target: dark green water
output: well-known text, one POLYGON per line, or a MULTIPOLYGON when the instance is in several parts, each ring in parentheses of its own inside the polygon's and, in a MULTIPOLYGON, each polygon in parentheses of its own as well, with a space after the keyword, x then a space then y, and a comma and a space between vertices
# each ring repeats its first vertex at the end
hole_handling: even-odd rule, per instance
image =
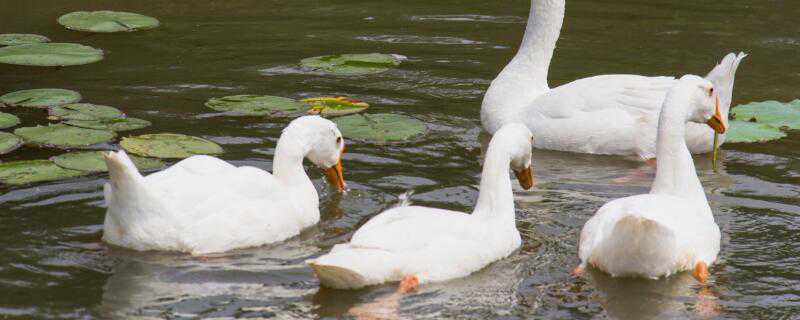
MULTIPOLYGON (((417 204, 468 211, 476 200, 480 169, 479 112, 483 90, 515 52, 524 30, 529 1, 245 1, 176 1, 0 0, 0 32, 41 33, 56 41, 81 43, 106 50, 104 62, 59 69, 0 65, 0 92, 57 86, 82 92, 85 101, 119 107, 131 116, 151 120, 155 125, 140 132, 176 132, 206 137, 224 145, 225 160, 269 169, 276 140, 287 119, 211 117, 202 102, 212 97, 236 94, 266 94, 298 98, 319 95, 345 94, 371 102, 374 112, 391 112, 415 116, 429 124, 431 135, 409 144, 384 146, 350 142, 344 159, 345 177, 353 190, 345 195, 331 194, 314 168, 308 170, 321 189, 322 223, 284 243, 227 253, 205 261, 183 255, 133 252, 100 244, 104 212, 101 189, 106 177, 102 175, 17 188, 0 187, 0 318, 121 318, 270 317, 292 319, 348 317, 348 310, 393 292, 392 285, 351 292, 321 289, 304 260, 318 256, 348 237, 363 221, 396 203, 398 194, 414 189, 411 200, 417 204), (347 78, 304 73, 295 67, 299 59, 325 53, 396 53, 410 57, 399 69, 377 75, 347 78), (72 11, 103 9, 131 11, 158 17, 164 25, 156 30, 125 34, 93 35, 67 31, 54 22, 59 15, 72 11)), ((593 272, 586 279, 571 279, 567 274, 577 263, 576 243, 581 226, 606 200, 647 191, 653 169, 623 158, 590 156, 534 150, 534 163, 538 184, 531 192, 517 192, 517 215, 524 242, 521 251, 466 278, 422 287, 417 293, 403 298, 395 310, 401 318, 453 319, 518 318, 693 318, 711 316, 733 319, 791 318, 800 313, 800 160, 800 132, 775 143, 724 147, 724 166, 715 174, 706 155, 695 159, 724 238, 719 263, 712 267, 709 288, 700 288, 688 274, 657 281, 613 279, 593 272), (618 179, 638 173, 639 178, 623 184, 618 179)), ((798 97, 800 36, 794 19, 800 12, 800 1, 709 1, 653 0, 599 1, 570 0, 567 7, 567 19, 551 70, 551 86, 599 73, 669 74, 706 73, 726 52, 742 50, 751 54, 739 70, 733 104, 772 99, 785 101, 798 97)), ((45 158, 58 152, 27 147, 2 157, 2 161, 45 158)), ((44 122, 39 110, 22 114, 25 127, 44 122)))

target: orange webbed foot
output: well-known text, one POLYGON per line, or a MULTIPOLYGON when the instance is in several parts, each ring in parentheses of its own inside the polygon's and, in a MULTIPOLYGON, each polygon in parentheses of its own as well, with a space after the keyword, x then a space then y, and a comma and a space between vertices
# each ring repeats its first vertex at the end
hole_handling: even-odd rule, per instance
POLYGON ((411 275, 403 277, 400 281, 400 284, 398 290, 398 292, 404 293, 408 293, 414 291, 418 288, 419 284, 419 280, 416 276, 412 275, 411 275))
POLYGON ((580 265, 576 267, 575 267, 571 273, 570 274, 571 277, 574 278, 578 278, 582 277, 585 271, 584 267, 580 265))
POLYGON ((709 274, 708 272, 707 265, 705 262, 698 262, 695 266, 692 274, 695 279, 699 282, 703 284, 705 284, 709 274))

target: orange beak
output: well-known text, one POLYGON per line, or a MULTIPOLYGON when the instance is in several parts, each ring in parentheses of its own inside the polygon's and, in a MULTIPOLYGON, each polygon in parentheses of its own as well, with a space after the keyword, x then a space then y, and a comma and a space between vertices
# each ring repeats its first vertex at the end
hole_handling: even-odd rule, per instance
POLYGON ((526 190, 528 190, 533 187, 534 182, 533 177, 532 168, 533 167, 529 166, 522 170, 513 170, 521 186, 526 190))
POLYGON ((343 147, 337 164, 329 168, 323 170, 327 181, 330 185, 340 192, 345 190, 345 182, 343 177, 342 168, 342 158, 344 151, 344 147, 343 147))
POLYGON ((722 117, 719 111, 719 104, 718 97, 716 97, 715 102, 715 112, 713 116, 707 120, 706 124, 714 130, 717 134, 721 134, 725 133, 726 129, 723 122, 722 117))

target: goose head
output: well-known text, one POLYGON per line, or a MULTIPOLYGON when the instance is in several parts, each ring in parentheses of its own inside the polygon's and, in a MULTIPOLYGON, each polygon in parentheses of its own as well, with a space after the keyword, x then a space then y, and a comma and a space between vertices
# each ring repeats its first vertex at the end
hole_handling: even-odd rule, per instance
POLYGON ((532 154, 533 136, 530 130, 524 124, 516 123, 507 124, 500 128, 493 137, 492 142, 504 144, 510 158, 510 167, 515 174, 521 186, 526 190, 530 189, 534 183, 532 165, 532 154))
POLYGON ((284 130, 284 134, 292 132, 291 136, 299 143, 305 144, 307 148, 306 158, 322 169, 328 183, 338 191, 343 191, 346 187, 343 176, 342 169, 342 156, 345 149, 343 136, 334 122, 318 116, 303 116, 292 121, 284 130))
POLYGON ((715 91, 714 85, 709 81, 698 76, 692 75, 686 75, 679 80, 687 85, 684 87, 687 88, 690 100, 688 113, 690 121, 698 123, 704 123, 713 129, 716 133, 721 134, 725 133, 726 129, 719 107, 719 99, 715 91))

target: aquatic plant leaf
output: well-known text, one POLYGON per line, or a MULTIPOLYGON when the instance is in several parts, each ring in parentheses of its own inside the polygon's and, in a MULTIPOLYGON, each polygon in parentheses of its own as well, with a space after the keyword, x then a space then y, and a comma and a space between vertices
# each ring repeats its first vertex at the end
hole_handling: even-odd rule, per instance
POLYGON ((62 148, 83 147, 113 140, 116 136, 115 132, 109 131, 80 128, 63 124, 53 124, 55 125, 18 128, 13 132, 24 139, 26 143, 29 143, 42 146, 49 146, 62 148))
POLYGON ((103 51, 87 46, 71 43, 38 43, 36 44, 26 44, 11 46, 0 48, 0 63, 30 66, 64 66, 81 65, 96 62, 103 59, 103 51))
POLYGON ((800 129, 800 100, 793 100, 795 101, 785 103, 774 101, 755 102, 735 107, 731 112, 736 120, 755 122, 761 124, 765 124, 777 128, 800 129))
POLYGON ((313 70, 340 75, 359 75, 377 73, 383 72, 389 69, 400 65, 404 57, 398 55, 374 53, 368 54, 351 54, 331 55, 305 58, 300 61, 300 65, 313 70))
POLYGON ((6 154, 13 151, 22 146, 24 142, 23 139, 13 134, 5 132, 0 132, 0 154, 6 154))
POLYGON ((85 173, 75 170, 65 169, 48 160, 27 160, 25 161, 17 161, 0 163, 0 182, 10 185, 21 185, 38 182, 61 180, 84 175, 85 173))
POLYGON ((394 114, 356 114, 333 119, 346 139, 362 140, 380 143, 406 141, 424 135, 427 131, 427 126, 421 121, 407 116, 394 114))
POLYGON ((304 104, 295 100, 288 98, 273 96, 245 95, 229 96, 209 99, 204 105, 216 111, 225 112, 229 112, 234 114, 252 116, 260 116, 269 115, 278 116, 293 113, 302 112, 308 109, 304 104))
POLYGON ((0 34, 0 46, 9 46, 25 44, 39 43, 43 43, 51 41, 47 37, 35 34, 0 34))
MULTIPOLYGON (((108 168, 103 155, 108 151, 87 151, 83 152, 75 152, 59 155, 49 159, 62 168, 87 172, 107 172, 108 168)), ((158 159, 138 157, 139 156, 130 156, 133 163, 140 171, 150 171, 163 168, 166 164, 158 159)))
POLYGON ((312 108, 307 112, 310 114, 319 114, 325 117, 329 117, 342 116, 361 112, 365 110, 369 107, 369 104, 365 102, 347 97, 337 96, 339 97, 320 97, 303 99, 302 101, 308 104, 312 108))
POLYGON ((146 120, 135 118, 113 118, 115 119, 92 120, 70 120, 65 122, 65 124, 77 127, 100 130, 108 130, 118 132, 136 130, 148 127, 152 124, 146 120))
POLYGON ((729 127, 726 133, 726 143, 744 143, 763 142, 780 139, 787 135, 779 129, 766 124, 761 123, 737 120, 729 121, 729 127))
POLYGON ((151 17, 135 13, 108 11, 94 11, 90 12, 84 11, 70 13, 63 15, 57 19, 58 23, 66 28, 71 30, 100 33, 123 32, 128 32, 140 30, 152 29, 159 26, 159 20, 151 17))
POLYGON ((133 137, 122 138, 121 145, 127 152, 141 156, 157 158, 186 158, 195 155, 216 155, 221 154, 225 151, 218 144, 201 138, 179 134, 164 133, 160 134, 150 134, 133 137))
POLYGON ((34 89, 18 91, 10 93, 0 96, 0 103, 10 106, 21 107, 36 107, 40 108, 71 103, 77 102, 81 99, 81 95, 77 92, 71 90, 46 88, 47 89, 34 89))
POLYGON ((16 116, 12 114, 1 112, 0 113, 0 129, 4 129, 16 126, 16 125, 20 124, 20 119, 16 116))
POLYGON ((124 116, 123 112, 116 108, 108 106, 85 103, 72 103, 63 105, 50 108, 48 112, 50 120, 102 120, 120 118, 124 116))

